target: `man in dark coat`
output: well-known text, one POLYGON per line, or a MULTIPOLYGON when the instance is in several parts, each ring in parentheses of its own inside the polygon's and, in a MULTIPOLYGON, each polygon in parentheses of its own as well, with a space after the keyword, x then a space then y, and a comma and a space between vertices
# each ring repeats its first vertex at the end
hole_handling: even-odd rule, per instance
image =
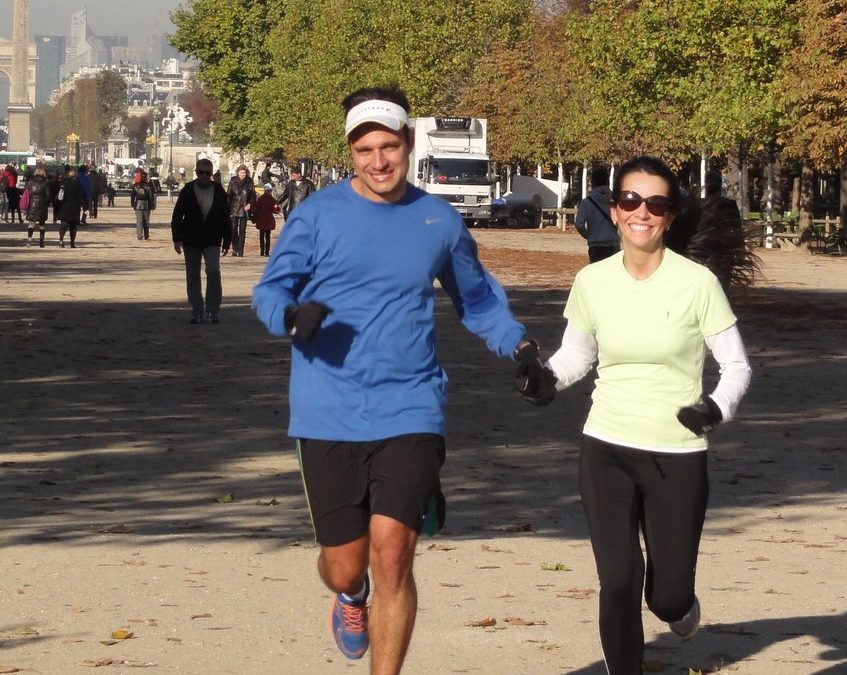
POLYGON ((592 191, 580 202, 575 219, 575 226, 580 235, 587 240, 589 261, 593 263, 611 256, 620 250, 619 236, 610 214, 609 198, 611 193, 609 187, 609 172, 603 167, 595 167, 591 173, 592 191))
POLYGON ((197 161, 195 171, 197 178, 185 184, 174 207, 171 224, 174 247, 177 254, 184 254, 186 269, 187 293, 192 312, 191 324, 202 324, 208 318, 210 323, 217 324, 222 295, 220 257, 227 254, 231 243, 231 235, 228 202, 226 193, 221 186, 213 181, 213 166, 212 161, 204 158, 197 161), (206 279, 205 305, 201 283, 201 261, 205 261, 206 279))
POLYGON ((286 220, 293 209, 315 191, 315 186, 313 182, 307 178, 303 177, 300 167, 296 165, 289 170, 291 178, 287 184, 284 192, 278 202, 282 208, 283 214, 286 220))

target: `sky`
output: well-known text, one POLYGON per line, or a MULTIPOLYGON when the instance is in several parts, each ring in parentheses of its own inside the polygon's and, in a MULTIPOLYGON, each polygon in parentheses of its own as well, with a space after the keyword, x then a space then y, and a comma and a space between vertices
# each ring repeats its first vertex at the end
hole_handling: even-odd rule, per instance
MULTIPOLYGON (((29 0, 31 34, 70 35, 70 16, 84 7, 88 9, 88 22, 95 33, 105 35, 128 35, 130 47, 144 48, 152 35, 172 32, 173 28, 169 18, 170 12, 181 5, 188 5, 187 0, 29 0)), ((0 0, 0 37, 11 38, 11 23, 13 0, 0 0)))

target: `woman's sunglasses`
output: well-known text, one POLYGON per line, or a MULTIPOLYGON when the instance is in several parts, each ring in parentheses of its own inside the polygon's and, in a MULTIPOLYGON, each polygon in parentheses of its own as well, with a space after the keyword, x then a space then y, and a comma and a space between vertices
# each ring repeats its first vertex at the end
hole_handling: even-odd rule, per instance
POLYGON ((655 195, 646 198, 642 198, 639 194, 633 191, 625 191, 617 198, 616 203, 618 207, 627 212, 632 212, 639 208, 642 203, 646 204, 646 207, 650 214, 659 217, 664 216, 672 209, 672 202, 667 196, 655 195))

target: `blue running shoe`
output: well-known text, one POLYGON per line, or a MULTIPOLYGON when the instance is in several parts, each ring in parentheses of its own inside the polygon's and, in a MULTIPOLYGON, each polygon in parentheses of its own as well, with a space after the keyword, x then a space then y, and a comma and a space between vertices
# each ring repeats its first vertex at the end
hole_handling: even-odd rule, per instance
POLYGON ((367 651, 369 644, 369 639, 367 629, 367 598, 369 594, 369 581, 366 575, 365 580, 365 597, 361 600, 348 600, 341 594, 337 594, 333 599, 331 604, 330 623, 331 632, 340 651, 349 659, 361 659, 367 651))

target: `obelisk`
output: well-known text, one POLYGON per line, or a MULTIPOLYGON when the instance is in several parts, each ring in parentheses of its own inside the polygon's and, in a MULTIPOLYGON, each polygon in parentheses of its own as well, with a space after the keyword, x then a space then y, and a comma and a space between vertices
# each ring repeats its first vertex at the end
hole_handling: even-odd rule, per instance
POLYGON ((8 150, 18 152, 28 152, 30 148, 30 120, 32 109, 29 99, 28 74, 29 40, 29 11, 28 0, 14 0, 12 46, 12 61, 10 99, 8 110, 8 150))

